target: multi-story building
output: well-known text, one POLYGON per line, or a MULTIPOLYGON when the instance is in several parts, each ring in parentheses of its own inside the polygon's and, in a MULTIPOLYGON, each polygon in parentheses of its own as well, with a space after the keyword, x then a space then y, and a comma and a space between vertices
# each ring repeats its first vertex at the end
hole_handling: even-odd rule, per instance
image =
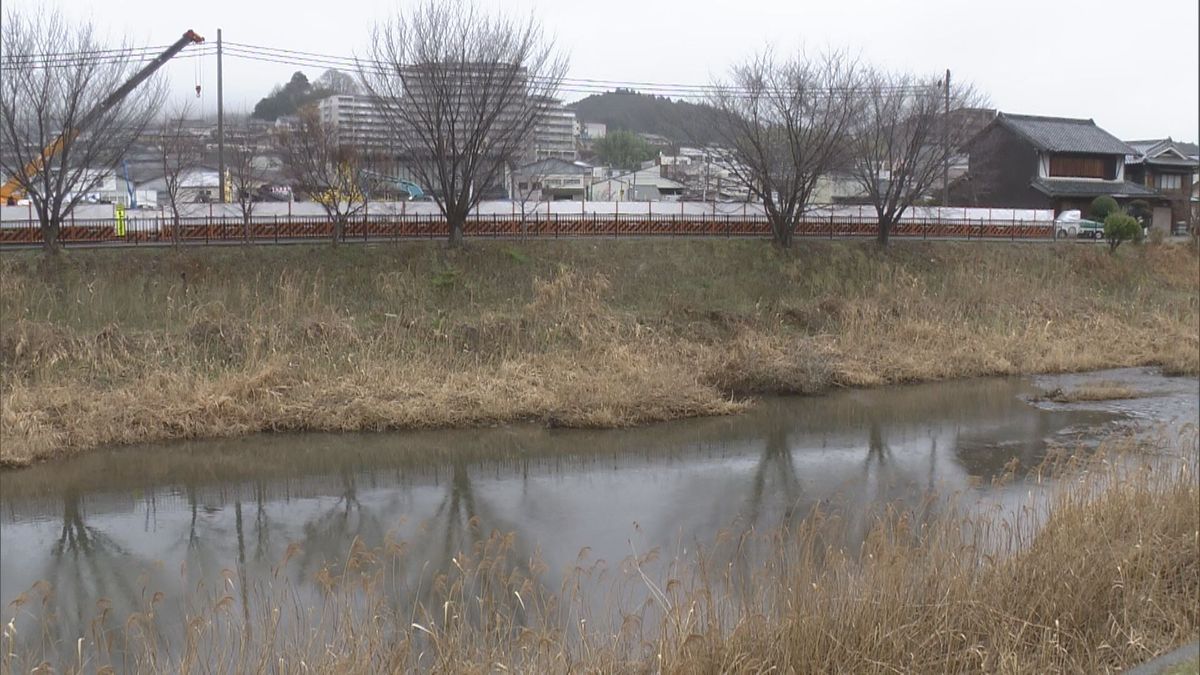
POLYGON ((543 118, 534 130, 533 147, 535 160, 558 159, 571 162, 577 159, 576 142, 576 113, 558 101, 547 102, 543 118))
POLYGON ((393 134, 387 121, 369 97, 356 95, 338 94, 319 100, 318 109, 322 124, 334 130, 340 145, 354 149, 360 153, 366 155, 383 153, 393 146, 393 134))

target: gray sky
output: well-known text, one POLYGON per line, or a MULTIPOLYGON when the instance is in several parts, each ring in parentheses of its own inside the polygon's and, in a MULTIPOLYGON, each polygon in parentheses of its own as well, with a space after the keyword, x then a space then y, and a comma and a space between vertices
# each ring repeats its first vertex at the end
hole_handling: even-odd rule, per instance
MULTIPOLYGON (((1171 136, 1178 140, 1196 140, 1200 102, 1198 57, 1200 5, 1196 0, 1007 0, 996 4, 964 0, 891 1, 815 0, 609 0, 602 2, 551 0, 479 0, 484 7, 523 15, 533 11, 571 59, 571 78, 703 84, 769 43, 784 54, 799 49, 845 48, 876 64, 933 74, 952 69, 954 81, 970 81, 989 96, 994 106, 1009 112, 1093 118, 1100 126, 1125 139, 1171 136)), ((286 3, 251 0, 124 0, 101 3, 96 0, 57 0, 73 16, 91 19, 114 40, 125 34, 138 45, 168 44, 189 27, 214 41, 219 26, 227 41, 344 56, 363 53, 372 23, 411 3, 393 0, 294 0, 286 3)), ((286 80, 297 67, 225 58, 226 110, 249 109, 277 83, 286 80)), ((165 69, 179 98, 194 97, 195 61, 203 62, 203 109, 215 110, 215 57, 174 62, 165 69)), ((32 8, 39 0, 8 0, 6 6, 32 8)), ((319 68, 303 68, 312 80, 320 74, 319 68)))

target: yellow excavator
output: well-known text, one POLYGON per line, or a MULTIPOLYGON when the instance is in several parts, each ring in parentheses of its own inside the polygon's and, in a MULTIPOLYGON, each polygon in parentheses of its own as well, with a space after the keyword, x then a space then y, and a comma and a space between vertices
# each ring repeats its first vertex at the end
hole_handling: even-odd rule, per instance
POLYGON ((44 169, 47 162, 60 152, 64 146, 73 140, 93 122, 122 100, 133 90, 188 45, 202 43, 205 39, 192 30, 188 30, 172 45, 135 74, 126 82, 87 113, 73 126, 66 129, 36 157, 23 168, 21 175, 12 177, 0 187, 0 203, 12 205, 22 196, 20 187, 44 169))

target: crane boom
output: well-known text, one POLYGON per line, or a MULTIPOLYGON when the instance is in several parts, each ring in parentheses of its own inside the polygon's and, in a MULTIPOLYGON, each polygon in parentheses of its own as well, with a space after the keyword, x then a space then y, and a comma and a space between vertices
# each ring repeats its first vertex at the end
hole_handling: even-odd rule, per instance
POLYGON ((13 176, 0 187, 0 201, 9 202, 17 195, 23 181, 27 181, 43 169, 47 161, 60 152, 65 145, 71 141, 104 114, 126 97, 129 93, 152 75, 168 61, 187 46, 204 42, 204 38, 189 29, 174 43, 142 68, 127 81, 84 115, 74 126, 66 129, 37 156, 25 166, 20 176, 13 176))

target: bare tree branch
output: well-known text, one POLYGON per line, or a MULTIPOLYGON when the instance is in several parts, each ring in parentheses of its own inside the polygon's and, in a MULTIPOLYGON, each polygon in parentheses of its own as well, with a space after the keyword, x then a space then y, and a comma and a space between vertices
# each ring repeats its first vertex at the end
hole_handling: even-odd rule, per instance
POLYGON ((258 136, 250 129, 247 123, 234 130, 233 136, 239 140, 227 147, 226 160, 233 200, 237 203, 242 216, 243 228, 243 240, 251 241, 251 223, 256 203, 257 191, 266 180, 266 168, 262 161, 265 148, 258 140, 258 136))
POLYGON ((0 174, 15 179, 38 213, 45 249, 57 252, 59 234, 64 217, 115 168, 128 149, 152 121, 166 96, 164 81, 157 76, 141 84, 135 96, 129 96, 97 115, 87 119, 96 106, 137 72, 140 60, 127 44, 114 48, 99 41, 91 23, 72 24, 57 10, 41 6, 6 10, 0 44, 0 62, 5 66, 0 82, 0 174), (44 55, 62 53, 90 53, 108 49, 105 59, 85 58, 46 62, 44 55), (26 176, 26 166, 40 167, 26 176))
POLYGON ((364 210, 366 203, 365 194, 360 183, 361 160, 353 148, 341 145, 335 129, 323 123, 316 106, 308 106, 299 111, 297 127, 283 129, 276 137, 285 171, 298 187, 323 207, 333 224, 332 241, 335 245, 344 238, 346 227, 353 217, 364 210))
POLYGON ((194 179, 202 158, 204 146, 201 140, 188 132, 187 127, 190 105, 183 104, 172 111, 165 120, 159 134, 159 151, 160 167, 163 173, 164 190, 172 216, 171 240, 176 247, 180 244, 181 206, 188 199, 183 190, 187 180, 194 179))
POLYGON ((856 67, 844 54, 832 52, 812 61, 802 57, 780 62, 768 51, 733 69, 729 82, 717 82, 709 101, 712 110, 710 128, 727 150, 730 173, 763 203, 777 245, 789 248, 798 221, 819 178, 829 171, 842 147, 844 135, 850 123, 857 80, 856 67))
POLYGON ((450 245, 461 245, 464 222, 488 188, 501 187, 505 169, 516 165, 526 153, 538 124, 552 107, 567 65, 532 17, 522 23, 503 17, 487 16, 468 0, 430 0, 375 28, 369 60, 359 63, 359 76, 395 133, 399 160, 434 198, 450 227, 450 245))
MULTIPOLYGON (((966 115, 945 114, 946 99, 943 83, 933 78, 922 78, 876 70, 865 74, 859 93, 854 121, 846 144, 849 151, 849 173, 858 182, 877 212, 880 244, 886 245, 892 229, 910 206, 940 183, 944 165, 967 140, 966 136, 972 128, 966 115)), ((960 86, 950 94, 951 111, 977 105, 980 99, 970 87, 960 86)))

